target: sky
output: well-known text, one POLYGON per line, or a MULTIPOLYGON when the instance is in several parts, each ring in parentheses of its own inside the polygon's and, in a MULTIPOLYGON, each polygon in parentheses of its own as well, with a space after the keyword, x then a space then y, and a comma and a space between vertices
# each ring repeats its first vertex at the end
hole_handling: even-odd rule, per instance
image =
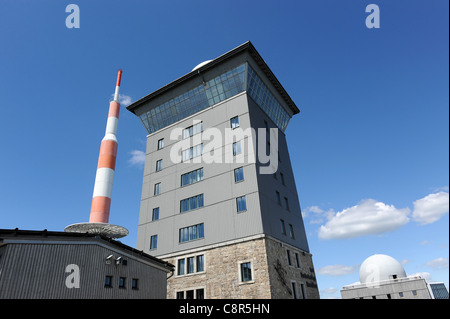
POLYGON ((408 275, 420 274, 428 280, 444 282, 449 287, 449 35, 449 2, 444 0, 418 1, 382 0, 230 1, 121 1, 1 0, 0 5, 0 228, 62 231, 67 225, 88 221, 100 144, 104 134, 109 103, 113 93, 118 69, 123 69, 118 137, 119 144, 109 222, 127 227, 131 234, 119 240, 135 248, 142 182, 146 132, 138 118, 123 107, 189 72, 202 61, 213 59, 250 40, 302 112, 292 118, 286 131, 288 146, 321 298, 339 298, 342 287, 359 281, 359 265, 372 254, 387 254, 401 262, 408 275), (77 4, 79 9, 79 28, 67 28, 68 4, 77 4), (368 4, 376 4, 379 9, 379 28, 367 28, 368 4))

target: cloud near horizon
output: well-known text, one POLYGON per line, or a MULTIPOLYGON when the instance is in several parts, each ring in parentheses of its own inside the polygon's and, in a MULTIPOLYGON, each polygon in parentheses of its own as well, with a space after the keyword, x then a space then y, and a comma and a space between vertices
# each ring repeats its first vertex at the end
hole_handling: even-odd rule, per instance
POLYGON ((386 232, 392 231, 404 225, 409 222, 410 208, 398 209, 393 206, 371 199, 364 199, 359 204, 341 211, 328 218, 327 223, 319 228, 318 236, 322 239, 345 239, 374 234, 380 234, 386 232))
POLYGON ((366 199, 354 206, 346 208, 341 211, 336 213, 333 209, 326 211, 316 206, 307 207, 303 213, 302 211, 303 218, 309 218, 309 224, 322 224, 318 230, 318 237, 322 239, 346 239, 369 235, 379 234, 395 230, 410 222, 411 219, 423 226, 437 221, 449 212, 449 193, 444 191, 440 191, 426 196, 413 202, 414 208, 412 212, 409 207, 399 209, 392 205, 390 205, 371 199, 366 199))
POLYGON ((412 215, 413 220, 423 225, 433 223, 440 219, 441 217, 449 212, 449 193, 442 191, 437 193, 428 195, 421 199, 417 200, 413 203, 414 205, 414 209, 412 215))
POLYGON ((325 266, 317 270, 317 274, 321 275, 338 276, 343 276, 357 272, 359 269, 359 265, 348 266, 339 264, 334 264, 336 265, 331 265, 325 266))

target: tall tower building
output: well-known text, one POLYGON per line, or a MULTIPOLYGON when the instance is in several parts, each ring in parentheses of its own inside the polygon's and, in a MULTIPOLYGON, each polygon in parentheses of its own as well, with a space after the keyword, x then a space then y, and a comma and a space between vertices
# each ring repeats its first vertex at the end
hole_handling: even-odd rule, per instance
POLYGON ((313 263, 306 236, 285 134, 288 122, 299 110, 252 44, 247 42, 213 60, 203 62, 187 74, 133 103, 126 108, 138 116, 148 133, 139 222, 137 248, 175 265, 174 275, 168 280, 168 298, 319 298, 313 263))

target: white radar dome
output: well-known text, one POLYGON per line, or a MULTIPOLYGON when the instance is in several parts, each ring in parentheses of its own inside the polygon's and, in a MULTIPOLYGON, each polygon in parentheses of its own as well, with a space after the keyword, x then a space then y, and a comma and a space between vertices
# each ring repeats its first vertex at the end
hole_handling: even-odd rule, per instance
POLYGON ((213 60, 207 60, 203 62, 194 67, 191 72, 207 64, 213 60))
POLYGON ((361 265, 359 275, 360 281, 362 284, 387 280, 399 278, 406 277, 406 273, 402 265, 398 261, 391 257, 387 255, 381 254, 376 254, 367 258, 361 265))

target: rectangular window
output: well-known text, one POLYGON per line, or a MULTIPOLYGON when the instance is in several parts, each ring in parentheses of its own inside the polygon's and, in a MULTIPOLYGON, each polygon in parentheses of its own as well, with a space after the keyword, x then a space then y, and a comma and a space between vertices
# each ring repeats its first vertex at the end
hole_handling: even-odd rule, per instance
POLYGON ((190 137, 198 133, 202 132, 203 128, 203 123, 201 122, 194 125, 190 126, 183 130, 183 139, 189 138, 190 137))
POLYGON ((155 208, 154 208, 152 212, 152 221, 160 220, 159 219, 159 207, 155 208))
POLYGON ((189 290, 187 291, 186 292, 186 299, 194 299, 194 290, 189 290))
POLYGON ((237 141, 239 142, 235 142, 232 144, 233 150, 233 155, 235 156, 241 153, 241 141, 237 141))
POLYGON ((301 297, 302 299, 306 299, 306 295, 305 288, 304 284, 300 284, 301 291, 302 295, 301 297))
POLYGON ((290 237, 293 239, 295 239, 294 231, 293 226, 292 224, 289 224, 290 237))
POLYGON ((281 181, 284 186, 285 184, 284 174, 280 172, 281 181))
POLYGON ((119 280, 119 288, 125 288, 125 284, 126 278, 124 277, 120 277, 119 280))
POLYGON ((240 197, 239 196, 236 200, 237 204, 237 212, 242 212, 247 210, 246 201, 246 197, 244 196, 240 197))
POLYGON ((290 211, 290 209, 288 199, 287 197, 284 197, 285 205, 287 210, 290 211))
POLYGON ((184 299, 184 291, 180 291, 176 293, 176 299, 184 299))
POLYGON ((157 247, 157 237, 158 237, 157 235, 153 235, 152 237, 151 235, 150 244, 150 250, 158 248, 157 247))
POLYGON ((195 261, 195 257, 190 257, 188 258, 187 259, 187 272, 188 274, 193 273, 194 273, 195 269, 195 264, 194 266, 195 261))
POLYGON ((292 283, 293 299, 298 299, 297 290, 296 284, 297 283, 293 282, 292 283))
POLYGON ((158 139, 157 150, 159 150, 164 148, 164 139, 160 139, 159 141, 158 139))
POLYGON ((244 282, 252 281, 252 275, 251 266, 251 262, 247 262, 245 263, 241 263, 240 267, 241 275, 241 281, 244 282))
POLYGON ((283 219, 280 219, 281 233, 284 235, 286 235, 285 223, 283 219))
POLYGON ((178 259, 177 267, 178 265, 177 274, 178 276, 186 274, 190 274, 198 272, 203 272, 204 270, 204 255, 197 255, 199 256, 194 256, 186 258, 178 259))
POLYGON ((277 190, 276 192, 276 196, 277 204, 280 205, 281 205, 281 199, 280 194, 277 190))
POLYGON ((154 194, 155 196, 160 194, 161 190, 161 183, 156 183, 154 186, 154 194))
POLYGON ((204 299, 204 289, 196 289, 196 299, 204 299))
POLYGON ((189 241, 197 239, 204 238, 204 225, 203 223, 201 224, 195 225, 179 229, 179 241, 180 243, 189 241))
POLYGON ((201 272, 204 271, 204 255, 199 255, 197 256, 196 257, 196 270, 197 272, 201 272))
POLYGON ((178 262, 178 270, 177 274, 180 275, 184 275, 185 273, 185 259, 183 258, 184 259, 179 259, 178 262))
POLYGON ((231 118, 230 123, 231 121, 231 127, 232 129, 236 128, 240 126, 239 124, 239 120, 238 116, 231 118))
POLYGON ((202 155, 203 151, 203 143, 202 143, 182 151, 182 161, 187 161, 191 159, 202 155))
POLYGON ((290 250, 289 249, 285 250, 287 251, 287 256, 288 264, 291 265, 292 265, 291 258, 290 250))
POLYGON ((200 181, 203 180, 203 168, 201 168, 181 175, 181 186, 184 186, 192 184, 200 181))
POLYGON ((161 159, 157 161, 156 162, 156 172, 160 171, 161 169, 162 171, 162 159, 161 159))
POLYGON ((109 275, 105 276, 105 287, 112 287, 112 276, 107 276, 109 275))
POLYGON ((136 289, 136 291, 139 287, 138 284, 139 280, 135 278, 133 278, 132 281, 132 289, 136 289))
POLYGON ((296 263, 297 268, 301 268, 300 259, 300 257, 298 253, 295 253, 296 263))
POLYGON ((244 180, 244 174, 243 167, 239 167, 241 168, 237 168, 234 170, 235 182, 239 182, 244 180))
POLYGON ((204 199, 203 194, 200 194, 180 201, 180 213, 182 213, 199 208, 204 206, 204 199))

